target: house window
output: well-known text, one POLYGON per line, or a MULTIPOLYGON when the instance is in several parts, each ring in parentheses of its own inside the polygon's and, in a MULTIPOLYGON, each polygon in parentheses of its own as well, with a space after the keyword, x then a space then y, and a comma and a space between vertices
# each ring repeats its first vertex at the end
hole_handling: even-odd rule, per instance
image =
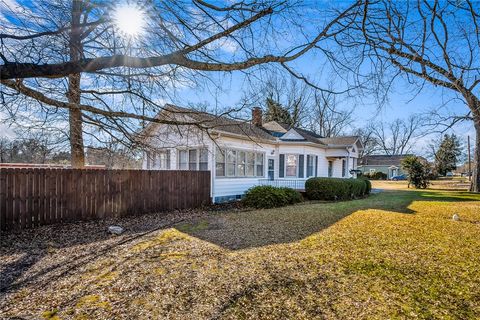
POLYGON ((203 170, 204 171, 208 170, 208 149, 204 148, 199 150, 199 170, 203 170))
POLYGON ((315 176, 314 175, 314 168, 315 162, 314 164, 315 156, 313 155, 307 155, 307 177, 315 176))
POLYGON ((247 152, 246 155, 246 176, 255 176, 255 160, 256 154, 252 152, 247 152))
POLYGON ((289 177, 296 177, 297 175, 297 155, 291 154, 287 154, 286 157, 286 176, 289 177))
POLYGON ((264 157, 263 153, 250 152, 237 150, 225 149, 221 150, 217 147, 216 156, 216 177, 248 177, 263 176, 264 168, 264 157))
POLYGON ((236 157, 236 151, 234 150, 227 150, 226 153, 226 166, 227 176, 232 177, 236 176, 235 175, 236 157))
POLYGON ((328 177, 332 177, 333 175, 333 161, 328 161, 328 177))
POLYGON ((189 157, 189 170, 197 170, 197 150, 193 149, 188 151, 189 157))
POLYGON ((178 152, 178 168, 181 170, 208 170, 208 149, 204 148, 200 149, 196 149, 180 150, 178 152))
POLYGON ((225 175, 225 153, 220 150, 217 147, 216 157, 215 155, 216 161, 216 176, 220 177, 224 177, 225 175))
POLYGON ((346 175, 346 160, 342 160, 342 177, 345 177, 346 175))
POLYGON ((161 170, 166 170, 170 169, 170 154, 168 150, 166 151, 162 151, 158 152, 157 156, 158 162, 158 166, 157 168, 161 170))
POLYGON ((181 170, 187 170, 188 168, 188 151, 186 150, 179 150, 178 155, 178 164, 179 164, 178 168, 181 170))
POLYGON ((237 151, 237 169, 236 176, 241 176, 239 177, 245 176, 245 152, 241 151, 237 151))
POLYGON ((256 153, 256 176, 264 177, 264 154, 262 153, 256 153))

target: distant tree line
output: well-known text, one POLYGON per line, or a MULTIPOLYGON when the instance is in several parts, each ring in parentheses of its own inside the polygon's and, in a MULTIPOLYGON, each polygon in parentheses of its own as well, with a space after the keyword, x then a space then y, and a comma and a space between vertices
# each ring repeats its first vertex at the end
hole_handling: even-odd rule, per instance
POLYGON ((25 139, 16 139, 0 138, 0 163, 31 163, 44 164, 48 163, 63 164, 70 164, 70 152, 60 150, 56 150, 45 141, 40 138, 31 138, 33 137, 25 139))
MULTIPOLYGON (((16 138, 12 139, 4 138, 0 138, 0 163, 18 163, 41 164, 55 164, 70 165, 71 157, 70 152, 65 150, 65 146, 50 142, 47 134, 40 134, 26 138, 16 138)), ((87 164, 92 165, 103 165, 107 168, 123 169, 132 168, 139 168, 141 165, 140 157, 136 154, 123 147, 118 144, 112 143, 99 148, 93 147, 86 147, 86 156, 87 164)))

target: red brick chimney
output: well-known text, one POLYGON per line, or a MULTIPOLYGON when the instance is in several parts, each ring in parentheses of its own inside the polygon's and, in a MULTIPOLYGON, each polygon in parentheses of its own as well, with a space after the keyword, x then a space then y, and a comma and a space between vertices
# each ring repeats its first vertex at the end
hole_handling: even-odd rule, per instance
POLYGON ((252 124, 260 127, 263 125, 263 121, 262 119, 263 115, 262 113, 262 109, 258 107, 254 107, 252 110, 252 124))

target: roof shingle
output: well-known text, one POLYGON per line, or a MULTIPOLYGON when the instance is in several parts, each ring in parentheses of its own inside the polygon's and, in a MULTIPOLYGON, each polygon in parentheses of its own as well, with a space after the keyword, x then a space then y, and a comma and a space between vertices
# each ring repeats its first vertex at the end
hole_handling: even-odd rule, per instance
MULTIPOLYGON (((295 140, 298 141, 305 141, 325 146, 337 146, 352 145, 358 140, 358 136, 344 136, 325 138, 311 131, 304 129, 287 125, 288 124, 273 121, 266 123, 264 127, 254 125, 247 121, 232 119, 226 116, 220 116, 205 112, 192 109, 175 106, 176 105, 167 104, 164 109, 171 112, 175 115, 184 115, 189 117, 203 126, 211 129, 243 136, 274 141, 278 139, 282 140, 281 136, 292 128, 306 140, 295 140)), ((290 141, 286 139, 282 141, 290 141)))

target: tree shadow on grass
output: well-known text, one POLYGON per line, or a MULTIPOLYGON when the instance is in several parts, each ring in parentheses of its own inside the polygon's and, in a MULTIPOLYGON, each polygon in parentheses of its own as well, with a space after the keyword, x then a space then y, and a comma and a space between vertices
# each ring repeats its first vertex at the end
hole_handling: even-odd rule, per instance
POLYGON ((186 212, 173 218, 164 213, 153 214, 102 221, 96 221, 54 225, 23 231, 19 233, 2 233, 0 251, 0 303, 5 293, 18 290, 32 283, 39 286, 51 282, 100 257, 120 246, 144 237, 150 233, 174 226, 181 231, 200 239, 230 250, 237 250, 298 241, 329 227, 358 210, 377 209, 394 213, 415 214, 409 207, 413 201, 436 201, 451 202, 480 200, 480 195, 465 192, 395 191, 391 190, 372 195, 365 199, 332 203, 316 203, 310 202, 288 207, 266 210, 211 212, 209 214, 186 212), (126 233, 119 237, 112 236, 106 232, 106 225, 119 224, 126 228, 126 233))
POLYGON ((322 203, 308 202, 297 205, 272 209, 222 213, 176 225, 177 229, 190 235, 231 250, 238 250, 277 244, 296 242, 329 227, 355 212, 360 210, 377 209, 394 213, 415 214, 409 207, 415 201, 440 201, 444 202, 475 201, 480 200, 480 195, 464 192, 452 193, 447 191, 442 193, 425 191, 392 191, 372 195, 364 199, 332 203, 322 203))
POLYGON ((185 220, 186 216, 164 213, 157 213, 148 215, 134 216, 113 219, 50 225, 37 228, 11 232, 2 232, 0 242, 0 304, 6 293, 16 291, 32 283, 49 283, 72 272, 76 269, 110 252, 116 248, 134 241, 158 230, 168 228, 175 223, 185 220), (114 236, 107 232, 107 225, 122 225, 126 231, 120 236, 114 236))

